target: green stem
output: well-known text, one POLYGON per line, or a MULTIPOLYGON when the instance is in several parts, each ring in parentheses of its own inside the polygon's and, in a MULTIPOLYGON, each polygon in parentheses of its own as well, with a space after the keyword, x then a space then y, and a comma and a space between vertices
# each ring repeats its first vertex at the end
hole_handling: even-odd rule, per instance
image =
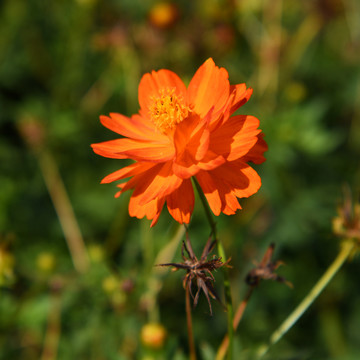
POLYGON ((355 246, 355 242, 351 240, 343 240, 342 247, 338 255, 333 262, 312 289, 309 293, 297 307, 270 337, 269 343, 264 345, 260 347, 257 353, 257 358, 260 359, 266 354, 270 347, 280 340, 285 333, 291 328, 302 315, 310 306, 313 302, 328 284, 334 276, 351 254, 355 246))
POLYGON ((155 266, 159 264, 172 262, 176 251, 185 233, 185 228, 183 225, 179 225, 176 231, 169 242, 162 249, 155 258, 154 263, 152 270, 149 274, 147 281, 147 285, 148 291, 144 296, 148 305, 148 311, 149 321, 154 322, 159 322, 160 316, 159 305, 157 301, 157 297, 163 286, 163 278, 169 270, 168 268, 155 266))
POLYGON ((192 178, 203 205, 207 219, 209 222, 211 229, 213 238, 216 239, 217 237, 216 223, 213 219, 209 205, 200 185, 195 177, 192 178))
MULTIPOLYGON (((233 355, 233 312, 231 292, 230 282, 229 278, 228 269, 225 267, 223 267, 224 281, 225 297, 227 312, 227 318, 228 332, 229 344, 227 358, 229 360, 233 358, 232 353, 233 355)), ((205 211, 206 216, 210 225, 212 233, 212 237, 217 240, 217 246, 219 255, 222 259, 223 262, 226 262, 226 255, 223 246, 221 242, 217 237, 217 233, 216 224, 212 216, 211 210, 209 206, 206 198, 200 186, 195 177, 192 178, 202 203, 205 211)))
MULTIPOLYGON (((227 267, 223 267, 224 281, 225 296, 227 311, 228 336, 229 340, 229 344, 228 348, 227 359, 230 360, 234 357, 232 355, 233 353, 233 336, 234 332, 233 325, 233 309, 232 304, 231 289, 228 271, 227 267)), ((219 241, 217 241, 219 256, 222 258, 223 262, 226 262, 226 257, 224 249, 222 243, 219 241)))
MULTIPOLYGON (((233 328, 234 332, 235 332, 241 320, 247 305, 250 299, 254 289, 254 287, 250 287, 244 299, 239 305, 235 314, 233 321, 233 328)), ((227 351, 229 344, 229 339, 227 335, 226 335, 223 340, 217 352, 216 356, 216 360, 223 360, 227 351)))
POLYGON ((187 322, 188 338, 189 348, 190 360, 196 360, 196 354, 194 341, 192 323, 191 308, 190 299, 189 288, 187 285, 185 290, 186 294, 186 312, 187 322))

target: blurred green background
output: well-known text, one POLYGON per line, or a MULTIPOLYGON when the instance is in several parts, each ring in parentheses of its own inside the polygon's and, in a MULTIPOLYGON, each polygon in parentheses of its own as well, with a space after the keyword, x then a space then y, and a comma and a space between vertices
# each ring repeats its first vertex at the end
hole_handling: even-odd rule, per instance
MULTIPOLYGON (((249 199, 241 200, 243 210, 233 216, 217 218, 219 233, 234 267, 230 271, 234 304, 238 304, 247 290, 243 279, 255 260, 260 260, 271 241, 276 243, 275 258, 285 262, 278 272, 294 284, 294 290, 275 282, 263 282, 253 295, 236 336, 236 352, 247 360, 249 351, 265 341, 305 295, 335 257, 340 243, 332 233, 331 222, 342 196, 342 185, 347 182, 357 192, 360 182, 360 3, 356 0, 310 0, 296 1, 266 0, 182 0, 163 3, 150 0, 2 0, 0 7, 0 359, 119 359, 186 359, 188 354, 182 272, 159 271, 153 264, 162 259, 181 260, 176 226, 165 210, 155 228, 149 230, 150 221, 129 218, 127 211, 129 193, 115 200, 116 185, 99 185, 100 179, 125 165, 124 161, 101 158, 93 153, 90 144, 117 137, 99 124, 98 115, 118 112, 129 116, 138 111, 137 86, 143 73, 162 68, 172 69, 187 83, 198 67, 209 57, 228 70, 231 84, 244 82, 255 89, 252 98, 239 112, 259 117, 269 147, 266 163, 256 167, 264 182, 261 191, 249 199), (141 328, 150 321, 161 323, 167 334, 165 341, 141 340, 141 328)), ((360 311, 359 258, 345 266, 299 322, 268 354, 268 359, 358 359, 360 355, 360 311)), ((212 359, 226 331, 226 315, 218 304, 213 303, 214 316, 210 317, 205 297, 201 295, 198 307, 193 312, 195 340, 200 359, 212 359)), ((210 231, 198 200, 190 228, 190 236, 196 253, 201 252, 210 231)), ((221 295, 222 273, 218 270, 216 286, 221 295)))

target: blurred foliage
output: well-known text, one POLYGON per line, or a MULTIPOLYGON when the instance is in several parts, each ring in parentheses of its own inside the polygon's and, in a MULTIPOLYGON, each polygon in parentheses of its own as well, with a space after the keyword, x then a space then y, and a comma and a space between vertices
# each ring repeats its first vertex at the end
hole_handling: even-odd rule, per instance
MULTIPOLYGON (((187 359, 187 343, 184 296, 180 273, 159 272, 153 267, 159 253, 166 259, 180 259, 179 236, 171 241, 177 229, 164 210, 157 226, 149 231, 149 221, 129 218, 127 211, 128 194, 114 200, 115 185, 99 185, 100 179, 126 163, 102 158, 92 153, 90 144, 114 138, 113 134, 99 125, 98 116, 112 111, 130 115, 138 111, 137 86, 143 73, 160 68, 172 69, 187 81, 208 56, 227 69, 232 83, 245 82, 254 89, 254 96, 240 112, 260 118, 269 147, 267 162, 257 168, 264 182, 261 191, 250 199, 240 201, 244 209, 231 217, 217 218, 220 236, 232 261, 231 277, 234 303, 239 303, 246 291, 244 278, 254 259, 260 260, 270 242, 276 242, 276 255, 288 264, 279 271, 295 285, 293 291, 279 283, 265 282, 255 291, 236 336, 236 350, 247 352, 264 341, 303 297, 336 255, 339 241, 331 234, 331 222, 345 182, 358 189, 360 178, 360 4, 355 0, 282 1, 278 0, 197 0, 193 1, 87 0, 42 1, 38 0, 3 0, 0 7, 0 359, 187 359), (61 221, 61 209, 75 214, 76 220, 67 236, 61 221), (85 243, 78 253, 69 251, 65 237, 85 243), (146 324, 153 324, 146 341, 140 338, 146 324)), ((300 321, 270 353, 268 359, 357 359, 360 355, 360 312, 359 263, 357 259, 345 267, 300 321)), ((214 317, 209 316, 205 297, 201 297, 199 305, 193 313, 196 342, 201 359, 213 359, 226 330, 226 317, 220 305, 214 304, 214 317)), ((195 252, 201 251, 210 231, 197 201, 190 233, 195 252)), ((218 271, 216 285, 221 291, 221 275, 218 271)))

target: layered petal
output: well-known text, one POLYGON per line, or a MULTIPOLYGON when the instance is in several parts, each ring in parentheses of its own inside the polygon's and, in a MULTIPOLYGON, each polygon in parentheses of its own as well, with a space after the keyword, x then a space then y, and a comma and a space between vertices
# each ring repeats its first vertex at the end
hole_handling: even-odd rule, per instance
POLYGON ((155 164, 151 163, 138 163, 138 162, 130 165, 114 172, 108 175, 104 178, 102 179, 101 183, 109 183, 129 177, 137 175, 143 173, 151 168, 155 166, 155 164))
POLYGON ((258 134, 262 131, 258 128, 259 124, 259 120, 252 116, 239 115, 232 117, 220 127, 212 133, 211 140, 211 150, 218 154, 224 155, 229 162, 240 158, 248 153, 258 140, 258 134))
POLYGON ((164 162, 174 158, 175 150, 171 143, 161 143, 146 141, 142 141, 126 138, 112 140, 92 145, 94 152, 105 157, 122 159, 129 158, 140 161, 164 162))
POLYGON ((222 202, 220 196, 220 194, 215 182, 214 182, 210 172, 205 171, 201 171, 197 173, 196 178, 207 200, 212 211, 216 216, 220 215, 222 208, 222 202))
POLYGON ((233 92, 235 95, 232 103, 231 112, 232 113, 245 104, 250 98, 253 92, 253 89, 251 88, 246 89, 246 85, 244 83, 242 84, 232 85, 230 88, 230 92, 233 92))
POLYGON ((228 79, 228 73, 224 68, 220 68, 215 65, 214 61, 210 58, 198 69, 191 81, 188 88, 188 101, 194 112, 201 116, 206 116, 213 107, 213 116, 218 116, 219 112, 223 109, 228 99, 230 92, 230 85, 228 79))
POLYGON ((258 140, 255 145, 251 148, 249 152, 244 156, 242 160, 246 162, 250 161, 256 164, 260 164, 262 163, 267 159, 263 156, 264 152, 268 150, 268 146, 264 139, 263 140, 264 134, 262 133, 261 132, 258 136, 258 140))
POLYGON ((190 218, 193 211, 194 205, 194 196, 192 184, 190 179, 188 180, 184 180, 179 188, 166 197, 166 201, 168 210, 172 217, 181 224, 190 222, 190 218))
POLYGON ((187 179, 196 174, 199 170, 200 169, 197 163, 190 152, 184 152, 181 156, 177 158, 176 162, 173 162, 172 168, 174 173, 179 177, 183 179, 187 179))
POLYGON ((173 165, 173 171, 181 178, 186 179, 194 175, 199 169, 197 163, 204 158, 207 153, 209 147, 210 139, 209 123, 211 111, 210 111, 208 116, 201 120, 197 115, 192 116, 182 123, 178 125, 174 134, 174 143, 176 154, 173 165))
POLYGON ((215 215, 219 215, 222 211, 226 214, 233 214, 236 210, 241 208, 237 201, 236 197, 241 198, 250 196, 257 192, 261 185, 261 179, 254 169, 253 169, 247 164, 240 161, 236 161, 232 162, 228 162, 212 171, 200 171, 196 176, 197 179, 207 199, 211 209, 215 215))
POLYGON ((119 134, 126 137, 138 140, 153 141, 160 142, 164 142, 168 141, 167 137, 161 133, 157 131, 153 123, 142 117, 138 115, 134 115, 130 118, 117 113, 110 113, 110 117, 106 116, 100 116, 100 120, 102 125, 119 134))
POLYGON ((198 168, 207 171, 212 170, 218 167, 226 162, 226 160, 224 156, 223 155, 219 155, 210 150, 209 149, 206 155, 202 160, 202 161, 198 163, 198 168))
POLYGON ((144 205, 139 205, 139 198, 133 195, 130 199, 129 204, 129 215, 133 217, 142 218, 145 216, 148 220, 152 219, 151 227, 155 225, 159 217, 165 202, 165 199, 155 199, 144 205))
POLYGON ((173 173, 172 169, 172 165, 170 162, 163 164, 161 168, 152 176, 147 175, 145 180, 147 184, 145 189, 141 196, 139 203, 140 205, 145 204, 152 200, 156 198, 160 198, 165 197, 173 192, 181 186, 183 180, 173 173))

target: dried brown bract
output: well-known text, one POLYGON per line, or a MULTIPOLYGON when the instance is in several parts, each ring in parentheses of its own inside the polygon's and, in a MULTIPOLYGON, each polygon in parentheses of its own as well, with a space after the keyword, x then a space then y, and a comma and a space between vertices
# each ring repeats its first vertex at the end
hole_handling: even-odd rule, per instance
POLYGON ((212 309, 210 300, 210 296, 218 301, 222 304, 213 286, 214 278, 212 272, 223 266, 231 267, 228 264, 230 259, 225 262, 221 262, 221 257, 213 256, 211 260, 207 260, 208 255, 213 251, 216 241, 210 237, 207 242, 203 250, 200 261, 196 256, 192 248, 189 237, 186 235, 186 243, 184 240, 182 247, 182 257, 185 262, 179 263, 172 263, 160 264, 157 266, 172 266, 174 271, 181 269, 186 270, 186 274, 183 280, 183 286, 186 291, 187 288, 194 301, 194 307, 197 305, 200 293, 202 289, 208 301, 211 316, 212 314, 212 309), (193 280, 196 280, 197 287, 197 291, 194 297, 192 290, 192 284, 193 280), (185 257, 184 250, 186 251, 188 258, 185 257))
POLYGON ((338 209, 338 217, 333 219, 333 230, 335 234, 341 237, 354 239, 360 244, 360 201, 353 201, 353 196, 350 187, 344 185, 344 201, 342 205, 338 209))
POLYGON ((288 281, 284 278, 275 273, 275 270, 284 263, 281 261, 277 261, 275 262, 271 261, 275 245, 272 243, 268 248, 263 258, 260 263, 253 262, 257 266, 250 271, 247 275, 245 280, 248 285, 253 286, 257 286, 262 279, 267 280, 272 280, 276 281, 281 282, 292 288, 293 287, 292 283, 288 281))

